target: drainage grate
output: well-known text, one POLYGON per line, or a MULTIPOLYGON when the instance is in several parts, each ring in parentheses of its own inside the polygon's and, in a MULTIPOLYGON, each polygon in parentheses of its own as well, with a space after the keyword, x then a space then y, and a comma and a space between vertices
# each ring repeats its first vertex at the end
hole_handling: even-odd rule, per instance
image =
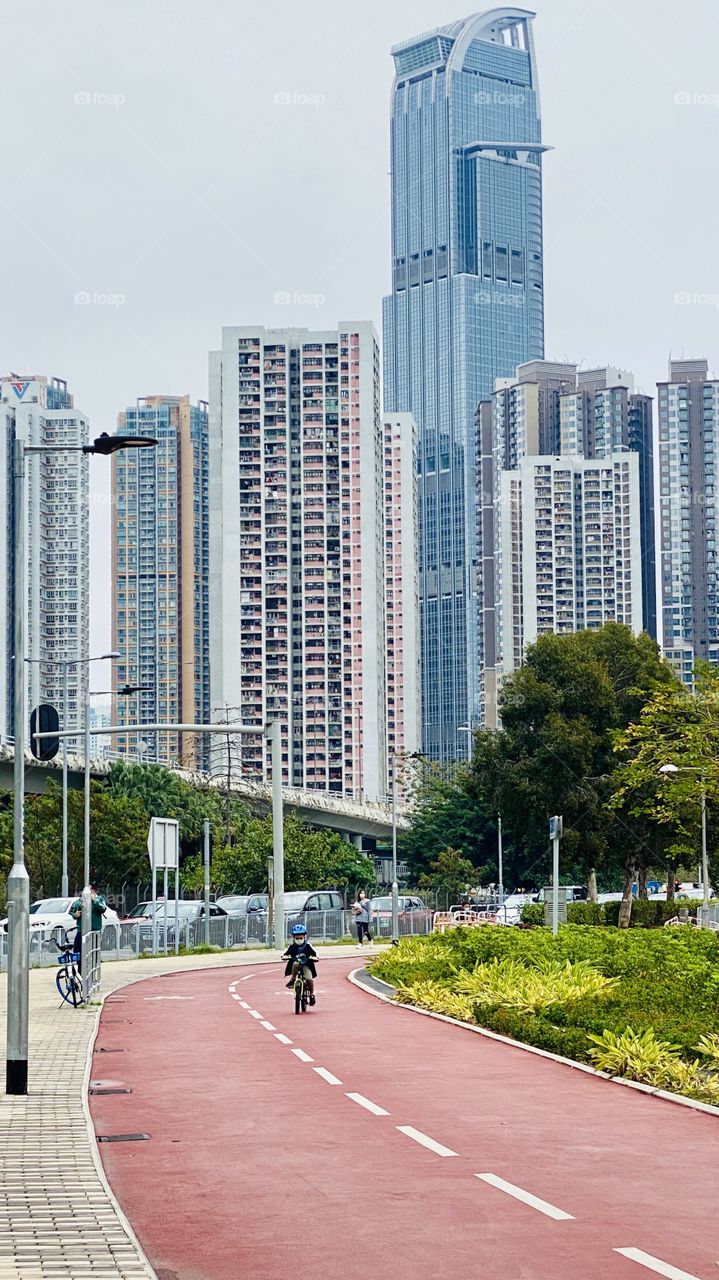
POLYGON ((105 1135, 97 1136, 97 1143, 122 1142, 126 1142, 146 1140, 150 1140, 150 1135, 146 1133, 135 1133, 133 1134, 127 1134, 105 1135))
POLYGON ((105 1048, 101 1047, 94 1050, 95 1053, 122 1053, 127 1051, 122 1048, 105 1048))
POLYGON ((103 1095, 101 1096, 116 1094, 130 1094, 134 1091, 130 1088, 112 1088, 90 1088, 88 1092, 91 1095, 103 1095))

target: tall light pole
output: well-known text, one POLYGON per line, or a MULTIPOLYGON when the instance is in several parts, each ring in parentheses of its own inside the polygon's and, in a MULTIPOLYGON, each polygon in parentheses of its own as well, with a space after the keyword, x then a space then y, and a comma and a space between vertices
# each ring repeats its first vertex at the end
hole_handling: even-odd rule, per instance
POLYGON ((659 773, 665 775, 675 775, 679 773, 698 773, 701 777, 701 857, 703 900, 703 908, 707 910, 709 903, 708 860, 707 849, 706 802, 706 779, 705 770, 700 767, 678 766, 669 763, 659 767, 659 773))
MULTIPOLYGON (((124 685, 120 689, 90 692, 88 688, 85 705, 84 742, 84 849, 83 872, 83 888, 90 883, 90 737, 90 722, 91 700, 92 696, 118 695, 127 696, 147 689, 151 686, 135 685, 124 685)), ((114 660, 118 659, 122 656, 117 652, 111 652, 87 661, 114 660)))
POLYGON ((25 655, 26 621, 25 536, 26 514, 25 463, 27 454, 58 454, 75 453, 108 455, 124 447, 146 447, 156 445, 156 440, 143 437, 111 436, 104 433, 88 445, 32 446, 15 437, 13 452, 14 554, 14 809, 13 864, 8 877, 7 901, 8 915, 8 966, 6 1068, 6 1092, 11 1095, 27 1095, 28 1063, 29 946, 29 879, 24 856, 24 778, 26 731, 25 716, 25 655))

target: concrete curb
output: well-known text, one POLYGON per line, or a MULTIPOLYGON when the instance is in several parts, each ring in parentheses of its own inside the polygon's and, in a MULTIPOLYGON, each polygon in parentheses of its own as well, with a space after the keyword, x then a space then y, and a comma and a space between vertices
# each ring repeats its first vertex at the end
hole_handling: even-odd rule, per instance
POLYGON ((349 981, 365 992, 396 1007, 456 1026, 470 1032, 537 1056, 541 1057, 603 1080, 697 1111, 719 1117, 719 1106, 703 1103, 639 1082, 632 1081, 622 1077, 613 1077, 588 1065, 510 1038, 485 1028, 468 1024, 452 1017, 411 1005, 397 1002, 392 994, 385 994, 361 980, 360 975, 367 974, 373 982, 386 988, 386 993, 394 993, 396 989, 392 985, 377 978, 366 969, 355 969, 348 976, 349 981))

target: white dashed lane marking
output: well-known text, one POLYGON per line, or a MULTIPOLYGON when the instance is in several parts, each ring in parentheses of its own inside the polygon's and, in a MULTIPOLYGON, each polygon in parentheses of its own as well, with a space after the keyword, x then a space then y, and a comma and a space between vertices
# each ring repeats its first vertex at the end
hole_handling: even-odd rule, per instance
POLYGON ((332 1085, 341 1085, 342 1083, 339 1079, 326 1069, 323 1067, 315 1067, 312 1069, 328 1083, 332 1085))
POLYGON ((294 1048, 290 1051, 296 1056, 303 1062, 310 1063, 314 1061, 311 1056, 301 1049, 297 1048, 294 1048))
POLYGON ((264 1028, 270 1031, 275 1031, 276 1029, 273 1024, 266 1020, 262 1020, 260 1024, 264 1028))
POLYGON ((355 1092, 347 1092, 346 1096, 373 1114, 379 1116, 388 1116, 390 1113, 362 1095, 355 1092))
POLYGON ((231 998, 232 998, 239 1002, 244 1004, 245 1002, 241 1000, 241 998, 237 993, 233 992, 231 998))
POLYGON ((477 1173, 475 1177, 555 1220, 574 1220, 573 1216, 513 1184, 492 1173, 477 1173))
POLYGON ((250 1008, 248 1011, 250 1015, 254 1018, 258 1020, 263 1020, 263 1015, 259 1012, 255 1010, 250 1008))
POLYGON ((279 1042, 285 1045, 292 1045, 292 1040, 283 1033, 276 1032, 275 1035, 279 1042))
POLYGON ((656 1258, 640 1249, 632 1247, 614 1249, 617 1253, 635 1262, 658 1275, 664 1277, 668 1280, 700 1280, 693 1273, 689 1273, 671 1264, 656 1258))
POLYGON ((411 1126, 396 1126, 397 1130, 421 1145, 432 1151, 436 1154, 443 1157, 450 1157, 457 1156, 458 1153, 442 1145, 420 1131, 411 1126))

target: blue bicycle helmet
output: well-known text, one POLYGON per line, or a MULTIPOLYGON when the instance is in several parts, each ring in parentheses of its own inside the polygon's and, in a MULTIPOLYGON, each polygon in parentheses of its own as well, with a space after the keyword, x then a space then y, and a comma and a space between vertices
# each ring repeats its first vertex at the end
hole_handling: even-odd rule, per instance
POLYGON ((292 936, 306 935, 307 931, 306 927, 302 924, 298 923, 293 925, 291 930, 292 936))

